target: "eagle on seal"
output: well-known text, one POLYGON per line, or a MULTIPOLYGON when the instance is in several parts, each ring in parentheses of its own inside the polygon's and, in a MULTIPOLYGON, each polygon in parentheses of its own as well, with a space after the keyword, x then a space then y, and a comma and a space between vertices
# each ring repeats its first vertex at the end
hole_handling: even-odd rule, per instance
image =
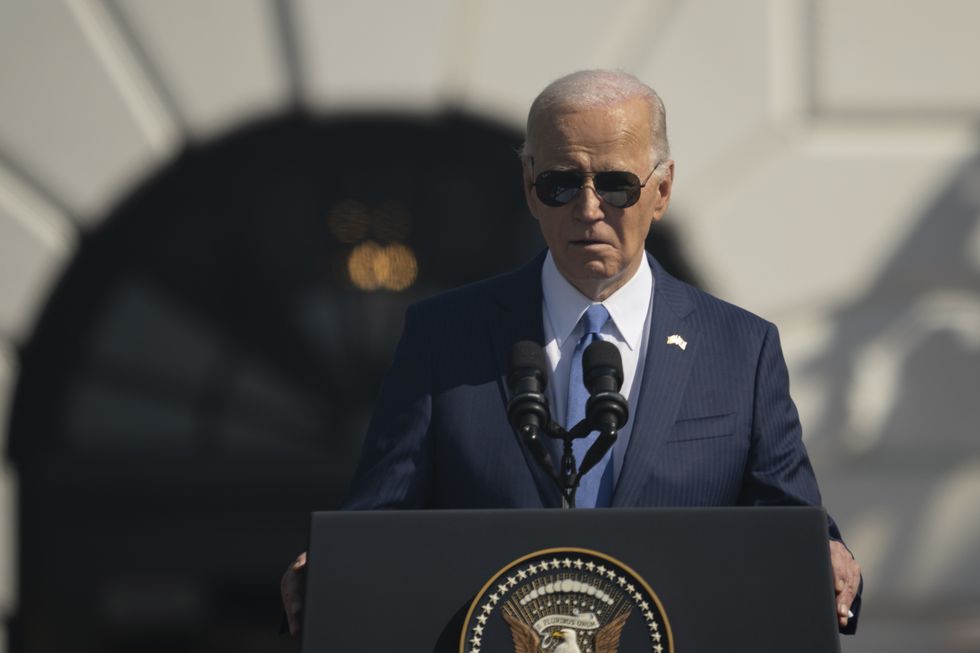
MULTIPOLYGON (((510 627, 515 653, 582 653, 578 640, 578 632, 572 629, 563 628, 550 634, 550 637, 561 641, 553 650, 547 651, 541 645, 541 639, 536 631, 505 606, 501 611, 503 617, 510 627)), ((627 609, 620 612, 606 624, 596 631, 594 639, 594 653, 617 653, 622 630, 631 612, 627 609)))

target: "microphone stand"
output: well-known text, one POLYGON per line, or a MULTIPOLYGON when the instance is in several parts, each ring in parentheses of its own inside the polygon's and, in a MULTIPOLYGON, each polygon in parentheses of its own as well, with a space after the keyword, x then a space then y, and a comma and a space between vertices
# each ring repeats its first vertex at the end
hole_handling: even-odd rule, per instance
POLYGON ((614 444, 618 436, 618 431, 613 428, 600 429, 600 435, 590 448, 583 460, 581 467, 577 469, 573 448, 573 441, 587 436, 595 429, 587 418, 581 420, 569 430, 552 421, 548 422, 546 434, 554 439, 560 439, 563 443, 558 473, 549 474, 556 483, 562 495, 562 509, 576 509, 575 497, 581 478, 597 464, 614 444))

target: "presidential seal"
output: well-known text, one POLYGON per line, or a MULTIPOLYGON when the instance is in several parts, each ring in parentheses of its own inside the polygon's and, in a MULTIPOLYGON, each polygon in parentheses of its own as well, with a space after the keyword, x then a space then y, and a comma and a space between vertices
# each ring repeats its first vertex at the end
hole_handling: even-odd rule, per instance
POLYGON ((654 653, 673 653, 672 635, 661 602, 647 583, 625 564, 600 552, 577 548, 556 548, 538 551, 514 561, 494 575, 477 595, 467 614, 460 640, 460 653, 615 653, 621 649, 629 652, 648 650, 654 653))

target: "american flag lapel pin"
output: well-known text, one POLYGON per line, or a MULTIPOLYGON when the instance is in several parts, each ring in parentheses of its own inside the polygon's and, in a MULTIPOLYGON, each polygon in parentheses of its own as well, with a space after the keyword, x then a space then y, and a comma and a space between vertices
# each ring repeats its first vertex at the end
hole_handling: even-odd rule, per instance
POLYGON ((674 345, 678 346, 682 350, 686 350, 687 343, 681 336, 677 334, 673 334, 668 337, 666 341, 667 345, 674 345))

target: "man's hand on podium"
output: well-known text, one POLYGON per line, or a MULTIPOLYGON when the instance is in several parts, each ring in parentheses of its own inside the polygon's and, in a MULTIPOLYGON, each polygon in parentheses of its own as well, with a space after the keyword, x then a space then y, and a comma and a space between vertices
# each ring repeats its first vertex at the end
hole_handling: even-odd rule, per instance
POLYGON ((840 541, 830 540, 830 551, 834 577, 837 612, 840 626, 845 627, 852 616, 851 607, 859 588, 861 580, 861 573, 860 566, 844 545, 840 541))
POLYGON ((303 552, 290 565, 284 574, 281 581, 281 593, 283 605, 287 617, 290 636, 295 636, 299 634, 302 622, 303 600, 306 575, 307 553, 303 552))

